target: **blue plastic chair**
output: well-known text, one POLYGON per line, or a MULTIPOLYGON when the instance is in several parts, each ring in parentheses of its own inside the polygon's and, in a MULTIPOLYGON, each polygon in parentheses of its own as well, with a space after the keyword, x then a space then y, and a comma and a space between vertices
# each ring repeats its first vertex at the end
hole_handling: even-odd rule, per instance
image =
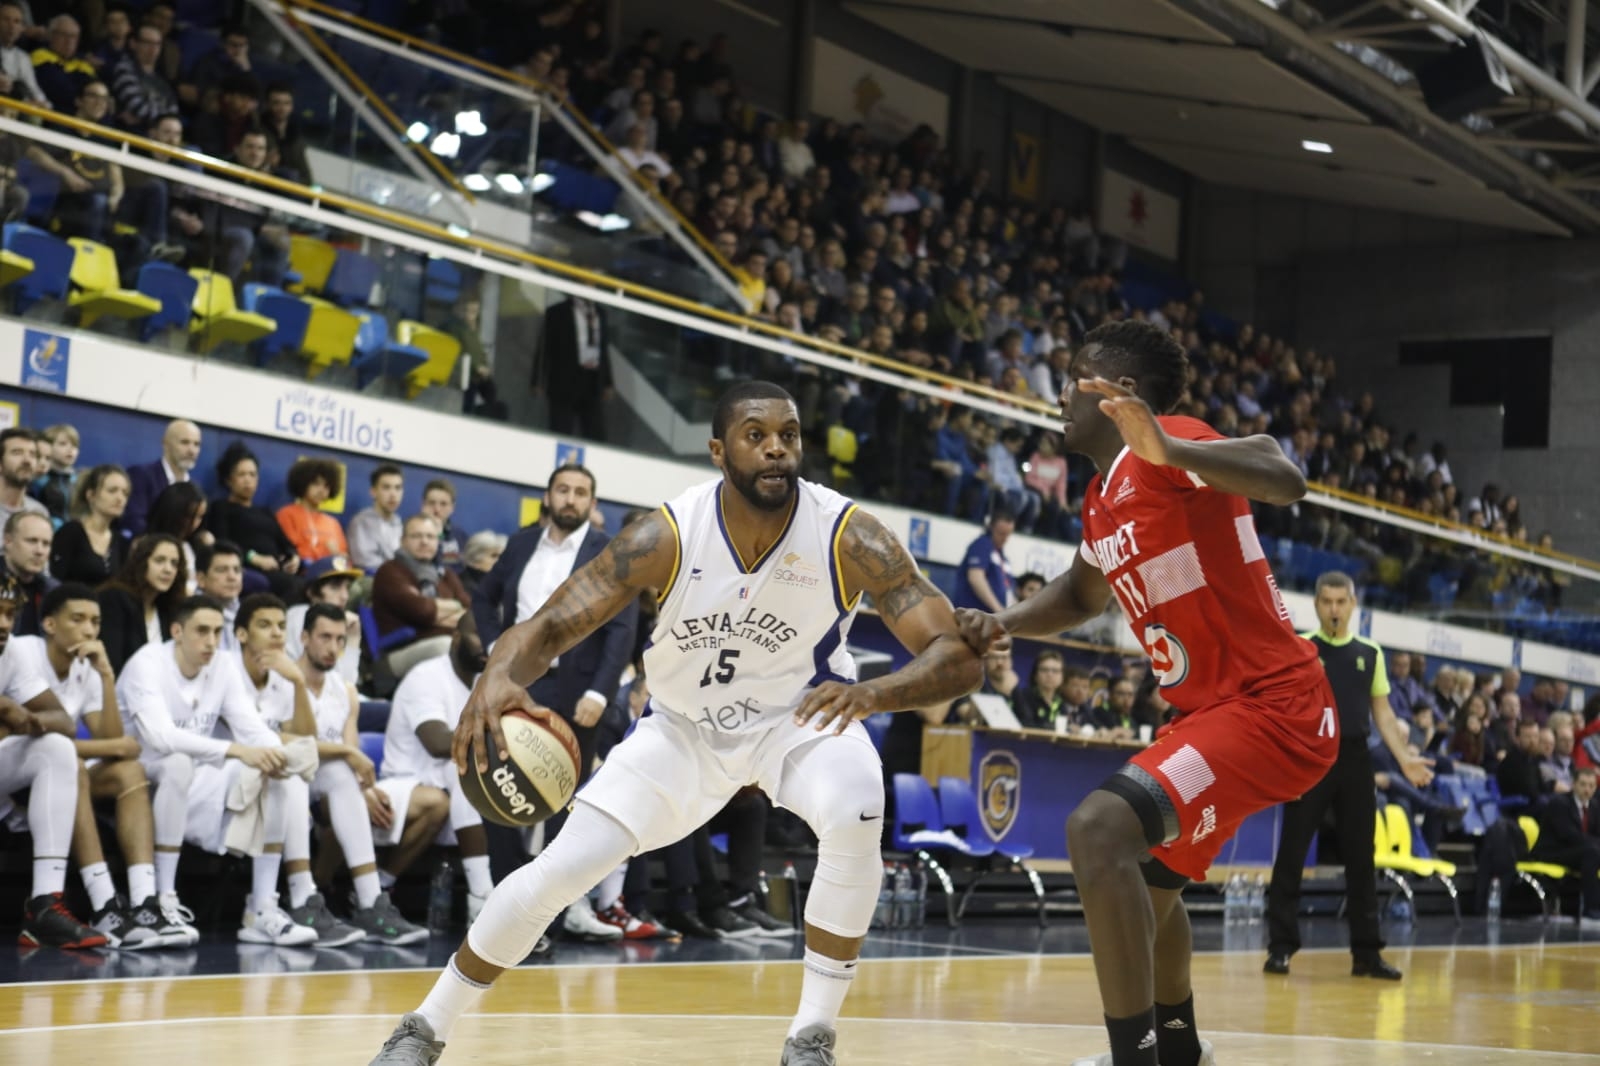
POLYGON ((362 253, 340 249, 323 291, 323 297, 345 307, 369 307, 371 291, 379 276, 379 267, 376 261, 362 253))
POLYGON ((403 381, 414 371, 428 362, 429 354, 420 347, 395 343, 390 340, 387 320, 379 313, 362 313, 355 344, 356 353, 350 363, 357 371, 358 387, 363 389, 379 376, 384 375, 403 381))
POLYGON ((137 290, 160 301, 161 309, 141 322, 140 339, 147 342, 163 330, 174 328, 188 329, 192 314, 192 305, 198 289, 198 282, 185 271, 168 263, 150 261, 139 268, 136 286, 137 290))
POLYGON ((957 835, 946 831, 934 791, 924 778, 915 774, 895 774, 892 783, 895 800, 895 814, 891 840, 895 849, 914 855, 924 864, 930 876, 937 880, 944 894, 948 926, 955 928, 959 925, 961 909, 958 905, 952 877, 937 855, 950 862, 957 856, 967 859, 989 854, 975 851, 957 835))
POLYGON ((364 605, 358 608, 358 614, 361 620, 363 639, 368 647, 372 649, 375 658, 394 648, 409 642, 417 636, 413 627, 401 627, 381 637, 375 614, 370 606, 364 605))
POLYGON ((385 734, 381 732, 360 732, 358 736, 359 749, 374 763, 375 770, 381 770, 383 759, 385 734))
MULTIPOLYGON (((1037 900, 1039 924, 1046 925, 1046 898, 1043 883, 1037 872, 1023 862, 1035 853, 1032 846, 979 840, 975 829, 981 816, 970 782, 965 778, 941 777, 937 788, 941 814, 946 829, 967 840, 973 849, 972 854, 988 856, 998 854, 1011 867, 1028 878, 1037 900)), ((958 903, 957 918, 963 917, 966 906, 978 883, 996 868, 990 860, 980 867, 978 875, 965 888, 958 903)))
POLYGON ((12 287, 16 310, 21 313, 44 299, 66 300, 70 289, 70 276, 75 253, 70 244, 35 227, 20 223, 8 223, 4 228, 4 248, 32 260, 35 268, 32 272, 18 279, 12 287))
POLYGON ((247 283, 243 288, 242 297, 244 309, 266 316, 275 323, 275 329, 252 346, 258 366, 264 366, 274 358, 285 352, 298 352, 304 344, 311 317, 311 305, 298 297, 293 296, 274 286, 258 283, 247 283))
POLYGON ((886 713, 873 715, 861 721, 873 743, 875 748, 881 752, 892 721, 890 714, 886 713))
POLYGON ((359 704, 358 715, 358 728, 362 733, 371 732, 381 733, 385 731, 391 711, 391 703, 387 700, 362 699, 359 704))
POLYGON ((25 156, 16 163, 16 181, 29 193, 25 216, 26 221, 40 227, 47 226, 55 214, 55 205, 60 192, 61 182, 59 177, 25 156))
POLYGON ((424 301, 428 304, 451 305, 458 299, 462 290, 463 276, 459 267, 450 260, 433 258, 427 261, 424 273, 424 301))

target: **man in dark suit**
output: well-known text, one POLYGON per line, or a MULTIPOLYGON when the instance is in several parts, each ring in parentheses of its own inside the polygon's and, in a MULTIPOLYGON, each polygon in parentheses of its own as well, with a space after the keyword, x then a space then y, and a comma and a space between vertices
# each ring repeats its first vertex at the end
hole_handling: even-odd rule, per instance
POLYGON ((1541 831, 1536 845, 1529 856, 1531 860, 1559 864, 1580 872, 1582 910, 1580 921, 1584 926, 1600 928, 1600 802, 1596 802, 1597 770, 1591 766, 1576 772, 1570 794, 1552 796, 1541 814, 1541 831))
POLYGON ((202 437, 200 428, 192 422, 180 419, 169 423, 163 434, 161 459, 129 467, 130 494, 122 520, 123 528, 136 537, 145 531, 151 507, 161 491, 176 482, 189 480, 199 457, 202 437))
POLYGON ((544 338, 534 370, 534 386, 544 389, 549 405, 550 428, 558 434, 575 434, 589 440, 606 440, 601 407, 612 393, 611 367, 607 350, 608 331, 599 307, 590 301, 575 297, 549 308, 544 320, 544 338))
MULTIPOLYGON (((506 629, 531 617, 569 575, 599 555, 610 538, 591 524, 590 516, 595 503, 595 478, 586 468, 570 464, 553 472, 544 500, 545 523, 528 527, 515 534, 473 598, 472 609, 486 651, 506 629)), ((572 727, 581 749, 580 784, 587 779, 595 754, 597 723, 619 686, 621 675, 631 660, 638 614, 634 603, 559 658, 529 692, 535 702, 560 714, 572 727)), ((558 814, 546 823, 546 842, 559 833, 565 814, 558 814)), ((490 857, 496 861, 497 882, 503 857, 492 844, 490 857)), ((519 851, 510 861, 512 870, 526 859, 519 851)))
POLYGON ((1526 800, 1529 814, 1544 803, 1545 789, 1539 769, 1539 725, 1534 720, 1525 718, 1518 721, 1515 737, 1515 745, 1507 751, 1496 771, 1497 780, 1502 796, 1506 798, 1519 797, 1526 800))

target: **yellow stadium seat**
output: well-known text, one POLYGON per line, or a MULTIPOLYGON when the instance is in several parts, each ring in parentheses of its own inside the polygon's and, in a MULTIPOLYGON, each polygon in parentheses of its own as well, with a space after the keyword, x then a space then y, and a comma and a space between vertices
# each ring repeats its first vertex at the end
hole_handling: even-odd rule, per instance
POLYGON ((460 341, 447 333, 413 320, 403 320, 397 325, 396 336, 398 343, 419 348, 428 354, 428 361, 407 375, 408 397, 413 399, 426 387, 451 384, 462 347, 460 341))
POLYGON ((330 302, 314 297, 304 297, 311 308, 311 314, 300 352, 308 359, 307 378, 315 378, 331 366, 348 364, 351 360, 360 323, 359 317, 330 302))
POLYGON ((207 269, 196 268, 188 271, 198 285, 192 306, 194 315, 190 328, 200 352, 207 353, 224 343, 248 344, 274 331, 276 324, 273 319, 263 315, 238 309, 231 280, 227 276, 207 269))
POLYGON ((0 250, 0 289, 32 273, 36 267, 33 259, 8 250, 0 250))
POLYGON ((101 317, 109 316, 126 319, 146 318, 161 309, 161 301, 135 290, 122 288, 114 253, 105 245, 75 236, 68 240, 75 252, 70 272, 72 290, 68 299, 69 306, 79 310, 81 326, 90 327, 101 317))
POLYGON ((300 234, 291 234, 290 261, 291 269, 300 275, 301 281, 289 286, 289 291, 316 294, 322 292, 337 258, 337 249, 326 241, 300 234))
POLYGON ((1438 879, 1450 897, 1458 923, 1460 919, 1459 897, 1453 879, 1457 871, 1456 865, 1446 860, 1420 857, 1414 854, 1412 843, 1413 828, 1410 817, 1404 808, 1396 804, 1389 804, 1377 812, 1375 838, 1375 867, 1410 899, 1413 895, 1402 874, 1438 879))
MULTIPOLYGON (((1570 868, 1559 864, 1534 861, 1516 862, 1516 871, 1519 879, 1534 891, 1540 902, 1542 914, 1546 917, 1550 915, 1548 894, 1543 878, 1555 882, 1576 874, 1570 868)), ((1540 826, 1534 816, 1522 815, 1516 820, 1524 836, 1530 853, 1536 845, 1540 834, 1540 826)))

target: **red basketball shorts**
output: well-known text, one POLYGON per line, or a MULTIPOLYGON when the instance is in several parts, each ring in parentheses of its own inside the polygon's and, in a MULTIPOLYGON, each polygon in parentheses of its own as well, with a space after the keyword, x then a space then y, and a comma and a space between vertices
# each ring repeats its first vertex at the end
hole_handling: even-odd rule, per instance
POLYGON ((1178 834, 1173 840, 1152 849, 1152 855, 1173 871, 1196 881, 1203 880, 1220 850, 1247 817, 1269 806, 1299 798, 1317 784, 1332 766, 1339 749, 1338 716, 1331 690, 1320 670, 1312 686, 1237 697, 1181 716, 1162 729, 1152 745, 1129 761, 1159 782, 1177 813, 1178 834))

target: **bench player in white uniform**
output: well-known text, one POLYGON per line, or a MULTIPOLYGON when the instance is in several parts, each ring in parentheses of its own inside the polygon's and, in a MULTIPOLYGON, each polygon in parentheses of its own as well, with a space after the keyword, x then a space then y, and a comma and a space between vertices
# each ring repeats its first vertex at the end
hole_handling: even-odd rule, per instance
POLYGON ((493 888, 487 837, 480 815, 465 795, 450 759, 451 736, 485 658, 473 616, 468 612, 457 627, 447 655, 426 660, 408 672, 395 692, 385 733, 384 757, 375 795, 368 795, 373 818, 388 820, 374 832, 378 842, 397 846, 387 872, 398 875, 434 841, 459 844, 467 890, 467 920, 475 920, 493 888), (447 825, 424 812, 437 812, 442 806, 447 813, 447 825), (429 820, 413 825, 419 814, 429 820))
MULTIPOLYGON (((284 736, 310 735, 316 738, 320 765, 310 789, 312 799, 322 801, 339 848, 350 868, 357 902, 350 923, 368 938, 387 944, 404 945, 426 939, 427 930, 405 920, 382 888, 376 862, 374 837, 364 793, 375 785, 375 764, 360 750, 358 728, 359 703, 354 687, 345 683, 337 669, 344 650, 348 623, 345 610, 328 604, 313 604, 305 615, 301 637, 303 651, 297 663, 304 677, 310 705, 308 721, 297 716, 278 726, 284 736)), ((299 911, 290 911, 297 921, 302 920, 299 911)))
MULTIPOLYGON (((286 742, 293 735, 316 735, 308 683, 300 666, 285 653, 286 604, 273 594, 263 593, 247 597, 239 604, 234 623, 236 653, 230 656, 245 677, 246 685, 264 722, 286 742)), ((290 895, 286 912, 295 924, 312 932, 311 942, 330 949, 365 940, 365 933, 333 915, 315 886, 310 869, 310 795, 306 780, 290 774, 280 782, 285 798, 285 824, 280 856, 273 856, 271 849, 252 860, 256 864, 281 862, 290 895)), ((245 926, 250 927, 256 909, 268 905, 252 896, 246 907, 245 926)))
POLYGON ((645 657, 652 707, 579 795, 566 828, 536 859, 500 883, 426 1000, 395 1028, 374 1066, 431 1066, 454 1024, 501 972, 523 960, 553 917, 628 856, 676 841, 708 820, 741 788, 752 783, 807 821, 819 838, 817 871, 806 905, 806 945, 801 1003, 781 1053, 786 1066, 832 1066, 836 1024, 883 879, 880 840, 885 801, 880 760, 858 718, 949 701, 979 684, 982 663, 961 641, 951 606, 878 520, 826 488, 800 481, 801 428, 794 400, 774 384, 751 381, 732 387, 718 402, 709 452, 724 477, 695 487, 648 517, 625 527, 596 559, 571 576, 536 615, 502 634, 463 714, 452 745, 457 764, 487 769, 487 744, 505 751, 499 716, 514 707, 539 715, 525 691, 553 659, 616 613, 645 587, 660 589, 661 609, 645 657), (858 685, 844 639, 862 594, 870 594, 887 626, 915 657, 897 672, 858 685))
POLYGON ((12 576, 0 576, 0 817, 13 813, 10 793, 30 789, 26 821, 33 843, 32 885, 19 938, 21 947, 90 948, 108 945, 105 934, 77 920, 64 903, 65 878, 77 804, 78 762, 72 740, 73 726, 44 677, 10 647, 15 615, 26 594, 12 576))
POLYGON ((148 780, 139 759, 138 741, 124 732, 115 694, 115 677, 99 636, 101 612, 94 591, 85 585, 68 583, 50 590, 40 605, 42 636, 12 637, 11 653, 22 657, 32 671, 43 677, 76 727, 85 721, 91 737, 73 742, 82 767, 72 850, 94 913, 90 923, 124 951, 187 945, 199 940, 197 930, 169 920, 161 912, 157 898, 153 856, 154 829, 148 780), (118 896, 105 860, 92 799, 114 800, 118 843, 127 862, 129 896, 118 896))
POLYGON ((301 639, 309 606, 319 603, 328 603, 344 612, 348 625, 346 640, 335 671, 353 690, 358 682, 361 657, 361 629, 359 616, 348 608, 352 582, 363 577, 364 572, 353 566, 344 555, 332 555, 305 565, 300 574, 306 583, 305 594, 307 603, 289 606, 285 649, 292 658, 300 659, 303 649, 301 639))
POLYGON ((231 658, 217 654, 224 623, 222 603, 206 595, 186 598, 175 613, 169 642, 146 644, 127 661, 116 687, 125 730, 137 737, 146 774, 156 787, 153 802, 157 888, 161 907, 168 916, 191 924, 194 916, 177 899, 176 874, 183 841, 222 854, 232 814, 226 808, 228 790, 246 765, 264 774, 263 838, 273 857, 253 864, 252 897, 259 908, 239 931, 241 941, 261 943, 305 943, 314 937, 275 905, 286 814, 284 780, 286 758, 280 741, 259 716, 243 675, 231 658), (213 735, 220 722, 232 733, 233 741, 213 735))

